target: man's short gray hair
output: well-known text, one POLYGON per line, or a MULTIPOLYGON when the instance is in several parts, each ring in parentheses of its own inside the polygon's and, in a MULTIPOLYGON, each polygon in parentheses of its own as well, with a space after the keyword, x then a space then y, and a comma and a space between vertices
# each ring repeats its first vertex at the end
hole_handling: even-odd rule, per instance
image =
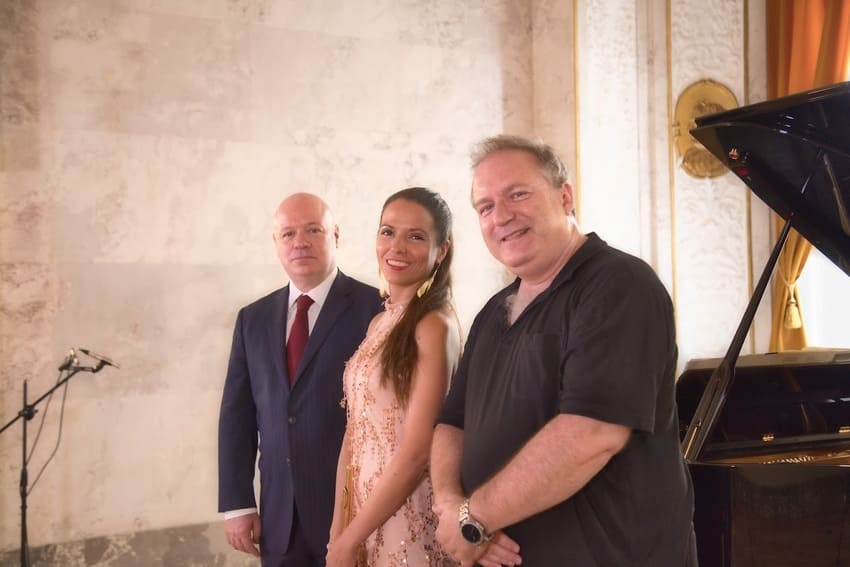
POLYGON ((518 150, 528 152, 538 161, 542 173, 547 179, 553 188, 560 188, 567 180, 567 169, 563 162, 552 147, 540 141, 535 141, 519 136, 502 134, 484 139, 474 146, 470 155, 472 169, 476 168, 485 158, 496 152, 504 150, 518 150))

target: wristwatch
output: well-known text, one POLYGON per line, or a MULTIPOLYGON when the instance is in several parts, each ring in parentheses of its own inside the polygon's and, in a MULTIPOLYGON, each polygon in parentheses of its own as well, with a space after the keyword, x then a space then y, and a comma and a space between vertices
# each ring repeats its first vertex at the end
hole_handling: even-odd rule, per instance
POLYGON ((459 522, 461 533, 465 540, 474 545, 479 545, 490 540, 492 536, 480 522, 469 514, 469 498, 465 498, 459 509, 459 522))

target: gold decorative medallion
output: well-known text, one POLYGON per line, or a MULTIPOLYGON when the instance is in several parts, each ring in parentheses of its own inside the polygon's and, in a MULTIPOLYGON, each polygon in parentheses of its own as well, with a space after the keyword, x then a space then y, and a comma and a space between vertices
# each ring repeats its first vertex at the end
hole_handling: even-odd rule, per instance
POLYGON ((701 80, 687 87, 677 100, 672 128, 674 141, 677 153, 681 160, 682 167, 689 175, 699 178, 708 178, 720 176, 726 172, 727 168, 690 134, 690 130, 696 126, 696 118, 738 107, 738 102, 731 90, 721 84, 711 80, 701 80))

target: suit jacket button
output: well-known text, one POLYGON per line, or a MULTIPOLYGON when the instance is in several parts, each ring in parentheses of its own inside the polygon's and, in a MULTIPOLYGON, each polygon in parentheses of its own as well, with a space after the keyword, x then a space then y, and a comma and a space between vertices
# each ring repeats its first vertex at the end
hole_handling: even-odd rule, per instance
POLYGON ((294 416, 290 416, 288 419, 288 423, 291 425, 295 424, 296 423, 296 419, 294 416))

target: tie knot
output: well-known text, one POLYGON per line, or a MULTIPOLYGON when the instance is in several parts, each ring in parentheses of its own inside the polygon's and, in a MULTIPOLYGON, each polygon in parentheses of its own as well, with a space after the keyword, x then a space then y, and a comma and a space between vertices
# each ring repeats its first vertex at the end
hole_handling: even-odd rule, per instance
POLYGON ((305 310, 309 308, 314 302, 310 296, 306 294, 302 294, 297 298, 296 302, 298 311, 305 310))

